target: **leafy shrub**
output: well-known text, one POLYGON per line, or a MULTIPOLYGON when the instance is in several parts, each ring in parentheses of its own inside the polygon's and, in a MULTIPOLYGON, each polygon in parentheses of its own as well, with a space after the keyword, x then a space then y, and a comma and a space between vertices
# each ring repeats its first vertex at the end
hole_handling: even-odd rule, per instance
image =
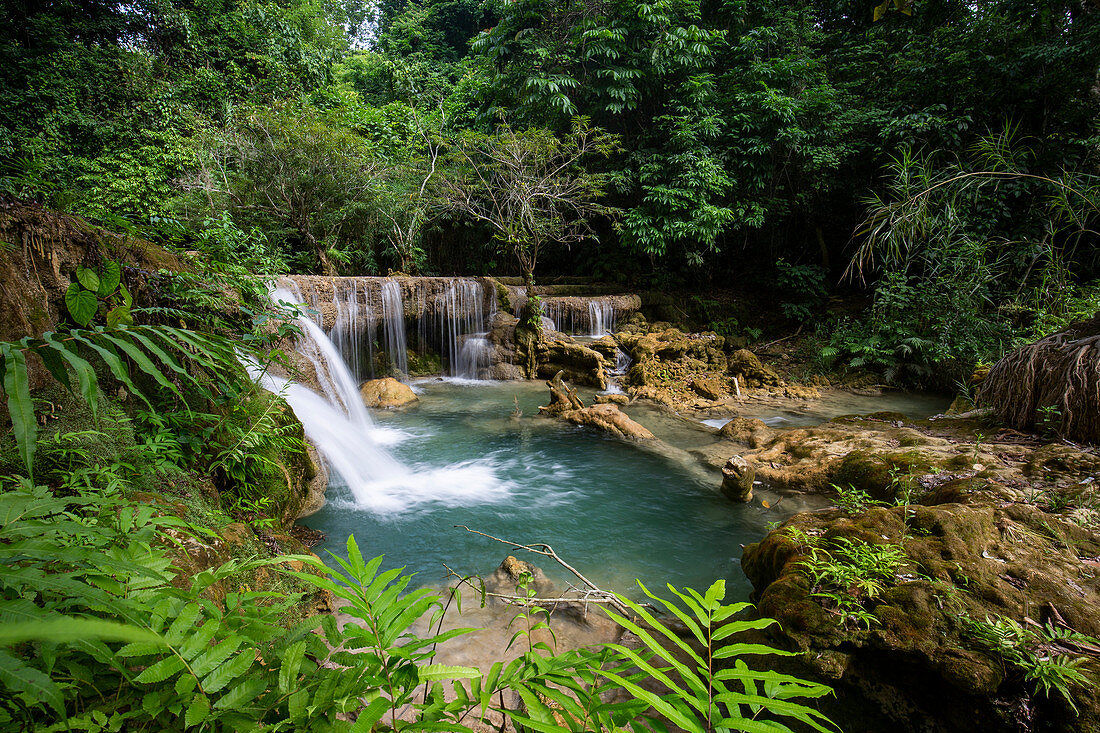
POLYGON ((741 631, 765 628, 771 621, 732 621, 747 604, 723 605, 724 583, 720 580, 704 594, 672 590, 684 605, 652 597, 687 625, 699 647, 686 643, 648 609, 620 598, 641 621, 613 616, 643 639, 641 651, 617 645, 556 655, 536 643, 510 664, 496 663, 484 678, 477 669, 433 664, 436 646, 469 630, 457 629, 422 638, 407 633, 409 624, 428 613, 434 627, 445 607, 425 588, 406 593, 411 580, 399 568, 380 572, 382 557, 366 562, 352 537, 337 570, 329 570, 312 555, 229 563, 197 574, 185 590, 169 585, 174 574, 160 538, 169 529, 178 538, 188 530, 179 518, 91 491, 63 498, 21 479, 0 492, 0 559, 8 570, 0 577, 0 688, 8 701, 0 708, 0 726, 20 726, 27 731, 207 728, 212 731, 270 728, 319 731, 414 730, 470 731, 467 724, 495 709, 531 729, 554 732, 622 729, 647 730, 659 713, 688 730, 760 730, 759 716, 770 719, 767 730, 790 731, 780 720, 790 718, 821 732, 834 729, 821 714, 794 701, 823 696, 828 688, 769 671, 751 671, 739 657, 781 653, 764 646, 727 641, 741 631), (298 598, 241 589, 213 597, 203 591, 257 565, 269 565, 346 601, 344 611, 358 620, 341 628, 331 615, 303 623, 286 628, 281 619, 298 598), (510 689, 525 701, 524 711, 507 710, 498 701, 510 689), (609 704, 601 695, 620 686, 635 700, 609 704), (639 684, 647 676, 665 684, 670 691, 660 695, 639 684), (320 574, 284 568, 289 561, 313 566, 320 574))
POLYGON ((1077 714, 1073 691, 1074 686, 1086 687, 1092 684, 1077 668, 1088 658, 1079 653, 1081 643, 1090 649, 1100 645, 1098 640, 1077 632, 1048 625, 1026 628, 1006 616, 982 620, 964 619, 964 625, 975 645, 994 654, 1005 663, 1024 675, 1024 679, 1033 684, 1035 692, 1049 698, 1052 691, 1058 693, 1077 714))
POLYGON ((926 387, 948 387, 970 375, 976 362, 997 358, 1012 340, 1014 331, 1006 324, 974 316, 972 307, 960 301, 961 294, 944 289, 935 282, 914 280, 894 272, 885 276, 876 286, 874 300, 869 317, 859 320, 841 319, 830 329, 828 346, 823 349, 823 355, 828 361, 840 360, 846 367, 879 372, 888 383, 926 387))
POLYGON ((781 258, 776 261, 776 284, 781 297, 785 299, 780 302, 780 308, 784 316, 795 321, 803 321, 809 319, 820 305, 829 290, 826 283, 827 271, 819 265, 791 264, 781 258))

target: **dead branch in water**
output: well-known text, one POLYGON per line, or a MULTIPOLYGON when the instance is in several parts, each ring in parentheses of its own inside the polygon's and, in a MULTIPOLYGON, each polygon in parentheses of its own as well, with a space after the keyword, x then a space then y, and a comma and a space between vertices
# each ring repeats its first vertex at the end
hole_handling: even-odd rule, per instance
MULTIPOLYGON (((517 596, 512 596, 515 600, 528 601, 564 602, 603 603, 614 606, 616 610, 625 615, 629 615, 629 610, 610 592, 601 589, 556 553, 551 546, 545 543, 526 544, 513 542, 490 535, 480 531, 471 529, 465 525, 454 525, 455 528, 462 528, 468 532, 480 535, 517 549, 523 549, 533 553, 549 557, 571 573, 587 586, 588 590, 576 589, 583 597, 566 597, 555 599, 528 599, 517 596)), ((495 595, 502 598, 510 597, 486 592, 486 595, 495 595)))

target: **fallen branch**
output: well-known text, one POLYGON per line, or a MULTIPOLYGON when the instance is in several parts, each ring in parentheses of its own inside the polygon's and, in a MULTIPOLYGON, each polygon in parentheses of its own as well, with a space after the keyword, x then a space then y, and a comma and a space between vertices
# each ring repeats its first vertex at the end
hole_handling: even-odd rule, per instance
POLYGON ((782 342, 792 338, 800 334, 803 326, 801 324, 795 332, 786 336, 756 347, 753 349, 754 353, 759 353, 764 349, 768 347, 782 342))
MULTIPOLYGON (((601 589, 558 555, 551 546, 545 543, 526 544, 513 542, 490 535, 480 531, 471 529, 465 525, 454 525, 455 528, 462 528, 468 532, 480 535, 501 543, 511 546, 515 549, 524 549, 530 552, 548 557, 552 559, 570 572, 591 590, 577 592, 601 594, 609 600, 603 601, 612 605, 621 613, 625 615, 629 615, 629 609, 624 605, 611 593, 601 589)), ((581 601, 582 599, 576 598, 570 599, 564 600, 581 601)))

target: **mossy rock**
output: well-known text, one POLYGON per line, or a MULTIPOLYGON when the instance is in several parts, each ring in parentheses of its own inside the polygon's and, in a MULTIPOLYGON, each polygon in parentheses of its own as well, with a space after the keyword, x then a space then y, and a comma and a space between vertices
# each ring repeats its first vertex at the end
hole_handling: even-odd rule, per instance
MULTIPOLYGON (((1004 705, 1006 700, 1019 700, 1043 726, 1026 729, 1071 732, 1095 730, 1100 723, 1100 705, 1095 684, 1072 691, 1082 714, 1075 716, 1060 696, 1035 694, 1016 671, 976 643, 965 620, 1003 617, 1044 619, 1054 608, 1071 628, 1094 637, 1099 631, 1100 582, 1086 561, 1100 551, 1100 537, 1080 527, 1059 520, 1031 505, 1002 504, 969 506, 957 504, 877 508, 853 516, 837 511, 797 515, 760 542, 746 547, 741 564, 754 586, 759 614, 776 618, 782 627, 773 633, 778 644, 806 652, 788 671, 815 676, 836 688, 841 720, 863 730, 858 722, 864 712, 884 717, 873 729, 958 732, 976 729, 1006 733, 1022 730, 1004 705), (815 595, 805 566, 809 550, 795 542, 785 529, 793 525, 820 542, 846 540, 901 548, 909 562, 877 598, 863 603, 876 620, 868 627, 846 624, 822 607, 822 597, 815 595)), ((1093 659, 1079 667, 1090 680, 1100 680, 1100 666, 1093 659)))
POLYGON ((487 277, 488 282, 494 287, 497 299, 497 306, 499 310, 506 312, 511 313, 511 306, 510 293, 507 287, 497 278, 487 277))
POLYGON ((865 492, 878 499, 882 499, 891 494, 890 487, 893 480, 892 465, 880 455, 862 450, 854 450, 844 457, 835 473, 835 483, 844 486, 850 486, 858 490, 865 492))

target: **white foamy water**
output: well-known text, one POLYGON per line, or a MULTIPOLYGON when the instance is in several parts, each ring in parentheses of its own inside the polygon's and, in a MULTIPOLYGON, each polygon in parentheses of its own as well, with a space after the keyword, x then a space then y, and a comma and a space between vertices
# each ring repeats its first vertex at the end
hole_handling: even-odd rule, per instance
POLYGON ((512 495, 511 486, 498 478, 492 466, 483 461, 473 460, 439 468, 413 472, 391 479, 371 482, 368 493, 361 495, 357 493, 355 502, 337 501, 332 503, 333 507, 376 514, 401 514, 418 505, 431 504, 446 507, 456 507, 507 501, 512 495))

